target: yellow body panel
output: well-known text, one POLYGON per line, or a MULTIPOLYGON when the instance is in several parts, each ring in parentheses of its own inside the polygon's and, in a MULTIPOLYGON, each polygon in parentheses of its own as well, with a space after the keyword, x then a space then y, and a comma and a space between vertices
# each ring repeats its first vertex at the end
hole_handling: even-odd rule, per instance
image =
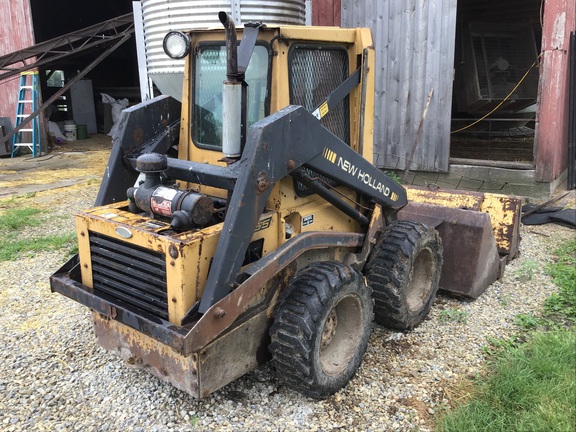
MULTIPOLYGON (((127 202, 107 206, 99 207, 77 214, 76 221, 79 243, 79 253, 81 265, 82 283, 87 286, 93 288, 92 259, 90 251, 89 237, 90 233, 97 233, 125 243, 164 254, 166 261, 166 278, 169 321, 180 326, 187 311, 201 298, 210 266, 222 227, 222 223, 205 228, 179 233, 171 232, 168 236, 164 231, 168 228, 168 224, 155 221, 127 211, 127 202), (132 235, 129 239, 118 234, 117 227, 129 230, 132 235)), ((251 241, 264 239, 263 257, 279 246, 279 233, 284 231, 276 212, 264 213, 251 241)))

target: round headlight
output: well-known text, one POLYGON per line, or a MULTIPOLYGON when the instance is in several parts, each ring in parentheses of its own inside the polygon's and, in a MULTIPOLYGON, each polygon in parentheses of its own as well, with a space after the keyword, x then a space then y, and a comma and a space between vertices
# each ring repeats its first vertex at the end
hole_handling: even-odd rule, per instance
POLYGON ((190 48, 190 40, 187 34, 177 31, 171 31, 164 36, 163 47, 164 51, 170 58, 175 59, 181 59, 185 57, 189 54, 190 48))

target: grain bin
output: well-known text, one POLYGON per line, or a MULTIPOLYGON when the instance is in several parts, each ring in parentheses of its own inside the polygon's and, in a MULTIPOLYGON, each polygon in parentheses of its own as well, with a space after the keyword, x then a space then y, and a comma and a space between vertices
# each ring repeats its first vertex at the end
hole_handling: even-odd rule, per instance
POLYGON ((163 39, 166 33, 172 30, 184 30, 217 27, 222 27, 218 17, 218 11, 224 11, 230 14, 238 27, 247 22, 263 22, 268 25, 303 25, 305 21, 305 0, 271 0, 264 2, 260 0, 142 0, 142 11, 148 73, 162 94, 168 94, 177 99, 181 100, 184 64, 184 60, 173 60, 164 53, 162 45, 163 39))

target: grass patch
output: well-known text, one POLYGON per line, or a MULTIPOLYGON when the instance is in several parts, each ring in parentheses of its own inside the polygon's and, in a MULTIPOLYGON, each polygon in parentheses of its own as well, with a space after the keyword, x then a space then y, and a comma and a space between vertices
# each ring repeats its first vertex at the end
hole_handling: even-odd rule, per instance
POLYGON ((536 273, 539 267, 536 261, 530 259, 526 259, 515 272, 516 277, 524 282, 531 281, 536 273))
POLYGON ((467 322, 468 314, 465 310, 463 310, 456 308, 450 309, 445 309, 440 312, 439 317, 439 321, 443 323, 463 323, 463 324, 467 322))
POLYGON ((445 417, 439 429, 446 432, 455 431, 573 431, 576 409, 573 402, 576 391, 576 377, 574 373, 574 352, 576 344, 576 335, 568 329, 559 329, 553 332, 535 333, 528 342, 519 347, 510 347, 502 351, 491 372, 484 380, 476 383, 474 398, 445 417))
MULTIPOLYGON (((558 293, 551 296, 546 300, 542 317, 526 314, 517 314, 515 322, 523 330, 519 336, 506 340, 490 340, 485 352, 492 358, 484 372, 474 383, 466 401, 437 420, 438 430, 446 432, 459 431, 572 431, 576 422, 576 372, 576 240, 567 241, 557 252, 558 259, 546 269, 559 287, 558 293)), ((529 278, 533 275, 533 266, 529 264, 522 267, 521 276, 529 278)))
POLYGON ((17 259, 19 256, 41 251, 52 250, 58 250, 68 248, 70 248, 73 252, 76 238, 75 233, 68 233, 64 234, 54 235, 30 239, 14 240, 16 239, 0 240, 0 261, 8 261, 17 259))
POLYGON ((42 223, 42 219, 40 216, 43 212, 42 210, 34 208, 16 208, 7 210, 2 214, 0 216, 0 232, 21 230, 24 228, 31 226, 38 226, 42 223))
POLYGON ((402 179, 399 174, 393 171, 384 171, 384 175, 385 174, 397 183, 400 184, 402 184, 402 179))
POLYGON ((572 325, 576 324, 576 240, 571 240, 567 242, 557 251, 558 257, 557 261, 547 267, 547 272, 552 276, 555 283, 560 288, 558 293, 552 294, 546 301, 544 307, 545 316, 553 320, 566 320, 572 325))
POLYGON ((68 248, 72 251, 75 247, 75 233, 71 232, 45 236, 39 235, 26 236, 24 237, 20 234, 31 227, 37 227, 46 222, 47 214, 42 210, 34 208, 14 208, 9 202, 0 216, 0 262, 5 261, 14 260, 23 255, 48 250, 58 250, 68 248))

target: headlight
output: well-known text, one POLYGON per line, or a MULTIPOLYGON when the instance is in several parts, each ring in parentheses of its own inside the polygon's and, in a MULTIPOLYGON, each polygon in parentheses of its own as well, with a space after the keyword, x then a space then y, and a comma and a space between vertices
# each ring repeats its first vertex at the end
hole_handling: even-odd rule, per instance
POLYGON ((167 33, 163 41, 163 48, 165 52, 170 58, 175 59, 181 59, 185 57, 189 54, 190 48, 190 38, 185 34, 181 32, 177 31, 172 31, 167 33))

